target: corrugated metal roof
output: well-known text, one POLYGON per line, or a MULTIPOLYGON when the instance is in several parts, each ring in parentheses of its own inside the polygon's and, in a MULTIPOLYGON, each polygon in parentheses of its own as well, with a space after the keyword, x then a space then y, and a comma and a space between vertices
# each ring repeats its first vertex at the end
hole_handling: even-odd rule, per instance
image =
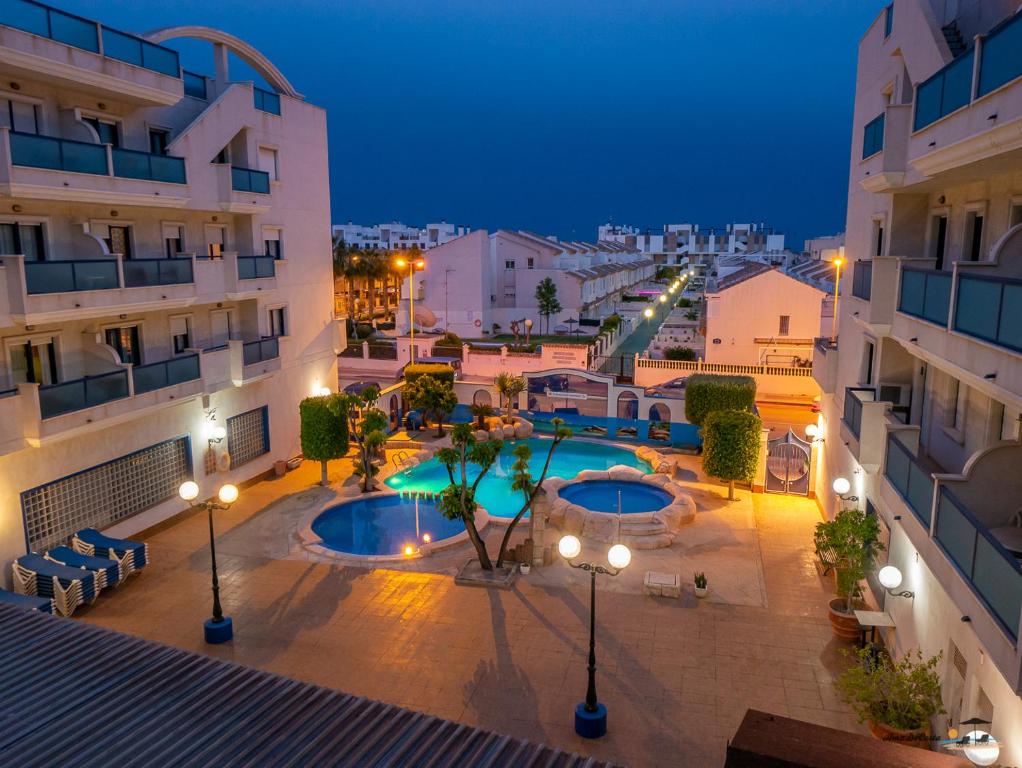
POLYGON ((508 766, 556 768, 596 768, 606 763, 393 706, 159 644, 83 623, 0 604, 0 743, 0 766, 107 766, 124 761, 136 768, 202 766, 414 766, 424 768, 475 766, 508 766))

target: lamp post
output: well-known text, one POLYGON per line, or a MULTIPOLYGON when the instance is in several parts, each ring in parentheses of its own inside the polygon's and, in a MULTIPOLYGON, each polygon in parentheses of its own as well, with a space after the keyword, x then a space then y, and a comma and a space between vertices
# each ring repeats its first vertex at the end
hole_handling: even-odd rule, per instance
POLYGON ((631 561, 631 551, 623 544, 615 544, 608 550, 607 557, 610 567, 587 562, 576 563, 571 561, 581 553, 581 541, 576 537, 569 534, 561 538, 558 544, 559 553, 571 567, 587 571, 590 575, 590 631, 588 665, 588 682, 585 701, 578 704, 575 709, 575 732, 584 738, 599 738, 605 735, 607 730, 607 707, 598 701, 596 690, 595 617, 595 586, 597 573, 616 577, 631 561))
POLYGON ((413 280, 415 271, 420 271, 425 268, 425 261, 420 257, 412 259, 399 256, 394 263, 398 269, 408 268, 409 290, 409 321, 410 343, 410 364, 414 364, 415 360, 414 329, 414 289, 413 280))
POLYGON ((225 484, 218 490, 217 501, 196 502, 199 492, 199 486, 193 481, 187 481, 179 487, 179 496, 194 507, 201 507, 206 509, 208 515, 210 543, 213 600, 212 617, 204 622, 204 633, 205 641, 210 644, 218 644, 231 640, 233 636, 233 627, 232 618, 224 616, 220 602, 213 522, 213 510, 227 510, 238 499, 239 491, 235 485, 225 484))
POLYGON ((831 344, 833 345, 836 341, 838 329, 838 310, 841 269, 844 262, 844 258, 838 257, 832 260, 836 270, 835 277, 834 312, 834 317, 832 323, 831 344))

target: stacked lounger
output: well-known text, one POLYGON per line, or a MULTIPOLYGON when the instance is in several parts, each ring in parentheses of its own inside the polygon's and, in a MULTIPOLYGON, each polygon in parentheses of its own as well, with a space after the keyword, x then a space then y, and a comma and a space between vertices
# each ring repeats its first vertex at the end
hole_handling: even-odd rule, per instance
POLYGON ((83 555, 92 556, 114 560, 120 565, 120 574, 122 579, 144 568, 148 562, 148 544, 146 543, 108 537, 93 528, 86 528, 76 533, 72 539, 72 546, 75 551, 83 555))
POLYGON ((98 590, 118 585, 121 581, 121 568, 118 561, 106 558, 84 555, 66 546, 59 546, 48 551, 45 556, 49 560, 74 568, 79 568, 96 573, 98 590))
POLYGON ((54 614, 54 600, 47 598, 20 594, 8 591, 4 589, 0 589, 0 603, 11 604, 29 610, 36 610, 45 613, 54 614))
POLYGON ((13 579, 16 590, 19 594, 53 599, 56 608, 63 616, 70 616, 79 605, 93 602, 98 594, 97 579, 93 572, 63 565, 49 560, 38 554, 28 554, 17 559, 12 563, 13 579))

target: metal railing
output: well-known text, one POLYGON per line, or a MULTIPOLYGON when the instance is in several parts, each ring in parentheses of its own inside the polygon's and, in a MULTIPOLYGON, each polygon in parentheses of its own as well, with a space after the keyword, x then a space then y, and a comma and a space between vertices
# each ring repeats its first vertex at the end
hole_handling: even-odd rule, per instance
POLYGON ((872 388, 864 387, 847 387, 845 391, 844 405, 842 419, 857 439, 860 438, 863 407, 863 402, 872 402, 875 398, 875 392, 872 388), (859 393, 869 393, 869 397, 864 399, 859 393))
POLYGON ((234 166, 232 166, 231 171, 232 189, 235 191, 269 194, 270 190, 269 175, 267 172, 234 166))
POLYGON ((26 293, 32 295, 82 291, 117 289, 120 285, 116 259, 101 259, 99 260, 47 261, 24 261, 26 293))
POLYGON ((169 183, 182 184, 187 184, 185 162, 183 158, 119 148, 114 147, 111 151, 114 177, 139 179, 169 183))
POLYGON ((106 147, 102 145, 14 131, 10 131, 9 137, 10 143, 11 161, 13 165, 99 175, 109 175, 106 147))
POLYGON ((899 311, 942 326, 946 326, 950 307, 952 277, 951 273, 935 270, 903 268, 901 272, 901 281, 898 307, 899 311))
POLYGON ((254 99, 254 107, 259 110, 276 115, 281 115, 281 104, 279 94, 257 87, 253 87, 254 99))
POLYGON ((862 157, 864 159, 882 151, 884 146, 884 137, 885 113, 882 113, 864 126, 864 131, 862 157))
POLYGON ((931 472, 924 468, 922 463, 898 438, 895 432, 888 432, 884 475, 906 503, 925 528, 929 530, 931 522, 934 481, 931 472))
POLYGON ((126 259, 122 261, 125 287, 138 287, 188 284, 194 282, 193 263, 190 258, 170 258, 168 259, 126 259))
POLYGON ((279 341, 278 337, 269 337, 259 340, 243 343, 243 364, 246 366, 268 361, 279 357, 279 341))
POLYGON ((116 371, 40 387, 38 392, 41 418, 46 419, 100 405, 129 396, 129 387, 127 369, 121 369, 116 371))
POLYGON ((969 275, 959 272, 957 286, 953 327, 955 331, 1022 353, 1022 280, 1007 278, 969 275))
POLYGON ((194 353, 164 361, 132 367, 132 374, 135 395, 160 389, 200 378, 199 354, 194 353))
POLYGON ((852 295, 863 300, 869 301, 871 297, 872 270, 873 266, 872 261, 864 260, 854 261, 854 266, 852 280, 852 295))
POLYGON ((275 258, 271 256, 237 256, 237 263, 238 279, 250 279, 273 278, 275 275, 275 258))

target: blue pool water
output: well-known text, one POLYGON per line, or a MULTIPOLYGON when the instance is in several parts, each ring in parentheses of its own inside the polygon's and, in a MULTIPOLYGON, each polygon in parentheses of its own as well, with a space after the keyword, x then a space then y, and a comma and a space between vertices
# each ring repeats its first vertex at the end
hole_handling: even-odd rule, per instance
POLYGON ((620 510, 622 514, 658 511, 673 501, 673 496, 662 489, 644 482, 605 480, 589 480, 566 486, 560 490, 560 497, 591 511, 617 513, 618 503, 620 497, 620 510))
POLYGON ((447 520, 431 501, 418 500, 419 537, 416 541, 416 501, 388 495, 345 502, 326 509, 312 523, 312 531, 321 538, 324 546, 343 553, 358 555, 400 555, 406 545, 416 546, 423 543, 422 534, 428 534, 434 543, 465 531, 461 520, 447 520))
MULTIPOLYGON (((613 445, 579 441, 569 439, 561 443, 555 451, 547 476, 552 477, 573 478, 581 471, 587 469, 604 470, 616 465, 633 467, 647 473, 651 471, 649 465, 635 456, 634 452, 613 445)), ((512 517, 519 511, 524 501, 523 493, 512 491, 510 472, 515 459, 512 452, 515 446, 524 441, 504 441, 500 457, 481 482, 476 495, 477 502, 493 516, 512 517)), ((405 473, 396 474, 386 480, 386 484, 397 490, 438 493, 450 484, 446 468, 434 458, 405 473)), ((532 450, 530 470, 534 479, 539 479, 551 443, 549 439, 531 438, 525 441, 532 450)), ((470 466, 469 479, 475 479, 478 469, 470 466)))

